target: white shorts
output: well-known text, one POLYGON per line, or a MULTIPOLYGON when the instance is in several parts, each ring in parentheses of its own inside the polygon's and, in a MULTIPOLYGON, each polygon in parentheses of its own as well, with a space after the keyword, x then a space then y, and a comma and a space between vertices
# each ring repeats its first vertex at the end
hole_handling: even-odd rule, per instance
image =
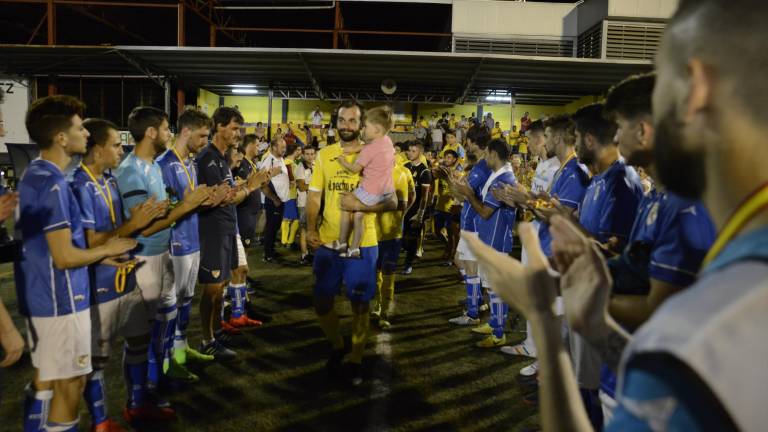
POLYGON ((178 302, 187 297, 193 297, 195 292, 195 287, 197 282, 200 262, 200 252, 198 251, 186 255, 178 256, 171 256, 171 260, 173 268, 174 280, 174 287, 178 302))
POLYGON ((173 285, 174 281, 173 268, 169 253, 166 252, 160 255, 150 256, 135 256, 139 260, 144 262, 136 268, 136 275, 137 287, 141 290, 142 296, 147 305, 149 311, 154 315, 159 308, 176 305, 176 292, 173 285))
POLYGON ((481 286, 484 288, 491 288, 491 285, 489 280, 485 272, 484 271, 482 264, 478 266, 478 277, 480 278, 481 282, 481 286))
POLYGON ((150 334, 150 321, 153 314, 148 310, 143 298, 141 290, 135 288, 133 291, 118 298, 91 307, 92 335, 92 351, 94 357, 108 357, 112 346, 118 336, 129 338, 150 334))
POLYGON ((91 322, 90 309, 72 314, 54 317, 28 317, 27 325, 28 344, 30 348, 32 364, 38 370, 39 381, 47 381, 65 379, 86 375, 92 372, 91 355, 91 322))
MULTIPOLYGON (((459 260, 468 261, 477 261, 474 255, 462 237, 460 237, 457 247, 457 256, 459 260)), ((475 233, 469 233, 476 236, 478 235, 475 233)))
POLYGON ((241 237, 237 233, 236 238, 237 255, 238 261, 238 267, 248 267, 247 258, 241 237))

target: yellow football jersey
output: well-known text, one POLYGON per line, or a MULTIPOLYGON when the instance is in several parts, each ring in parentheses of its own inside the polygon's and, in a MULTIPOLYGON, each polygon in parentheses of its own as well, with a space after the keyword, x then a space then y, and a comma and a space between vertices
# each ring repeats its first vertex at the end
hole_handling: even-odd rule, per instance
POLYGON ((293 159, 287 159, 287 157, 284 161, 288 170, 290 171, 293 179, 290 186, 289 193, 289 199, 298 199, 298 191, 295 178, 295 163, 293 159))
MULTIPOLYGON (((384 241, 402 238, 402 228, 403 210, 395 210, 378 214, 376 227, 378 241, 384 241)), ((398 201, 407 202, 409 198, 410 191, 413 187, 413 180, 409 170, 397 164, 393 170, 393 178, 395 191, 398 201)))
MULTIPOLYGON (((351 193, 356 189, 360 180, 360 175, 349 172, 334 159, 343 155, 343 148, 337 143, 326 147, 318 152, 314 166, 309 188, 312 191, 323 193, 324 204, 321 224, 319 228, 320 240, 324 243, 329 243, 335 240, 339 240, 341 215, 340 204, 342 193, 351 193)), ((376 213, 366 213, 363 219, 363 231, 361 239, 361 247, 371 247, 377 245, 376 226, 376 213)), ((357 152, 343 156, 351 163, 355 161, 358 156, 357 152)), ((351 237, 346 241, 351 241, 351 237)))

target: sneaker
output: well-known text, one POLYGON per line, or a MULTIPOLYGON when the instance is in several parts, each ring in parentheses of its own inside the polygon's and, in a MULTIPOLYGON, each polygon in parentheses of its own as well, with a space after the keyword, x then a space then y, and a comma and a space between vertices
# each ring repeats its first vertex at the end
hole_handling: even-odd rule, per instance
POLYGON ((416 257, 421 258, 423 257, 424 252, 423 248, 419 248, 416 252, 416 257))
POLYGON ((250 319, 260 321, 263 323, 268 323, 272 321, 273 317, 263 312, 258 311, 258 310, 250 301, 246 303, 246 314, 250 319))
POLYGON ((191 363, 206 363, 214 361, 214 356, 204 354, 188 346, 185 350, 186 360, 191 363))
POLYGON ((362 369, 361 364, 350 362, 348 362, 343 364, 344 370, 344 375, 345 381, 349 384, 353 386, 358 386, 363 383, 362 369))
POLYGON ((220 330, 225 333, 232 336, 236 335, 240 335, 242 334, 241 330, 229 324, 229 322, 225 321, 221 321, 221 328, 220 330))
POLYGON ((96 425, 92 426, 91 431, 94 432, 127 432, 126 429, 122 428, 117 422, 111 419, 108 419, 96 425))
POLYGON ((237 353, 223 345, 220 341, 215 340, 205 345, 202 345, 199 351, 207 355, 213 356, 215 360, 220 361, 231 361, 236 359, 237 353))
POLYGON ((538 361, 536 361, 520 370, 519 374, 526 377, 532 377, 536 375, 538 371, 538 367, 539 367, 538 361))
POLYGON ((509 346, 505 346, 501 348, 501 352, 510 355, 522 356, 532 358, 537 357, 527 349, 523 343, 515 345, 509 346))
POLYGON ((176 419, 175 411, 171 408, 167 406, 159 406, 147 403, 137 407, 126 407, 123 413, 124 418, 128 423, 133 424, 139 422, 168 422, 176 419))
POLYGON ((389 330, 387 329, 391 328, 391 323, 385 318, 380 318, 378 321, 378 325, 380 329, 385 330, 389 330))
POLYGON ((403 275, 410 275, 413 271, 413 267, 409 265, 407 265, 402 272, 403 275))
POLYGON ((500 338, 498 338, 491 334, 491 335, 476 343, 476 346, 480 348, 491 348, 498 347, 506 343, 506 337, 505 335, 500 338))
POLYGON ((493 329, 487 322, 477 327, 472 328, 471 331, 474 333, 484 335, 490 335, 493 333, 493 329))
POLYGON ((345 354, 345 349, 341 348, 343 349, 335 350, 334 349, 325 366, 327 372, 329 376, 333 378, 337 378, 341 376, 342 362, 343 358, 345 354))
POLYGON ((462 326, 466 326, 475 325, 479 324, 480 320, 477 318, 473 318, 467 315, 468 314, 463 314, 463 315, 455 318, 449 319, 449 323, 462 326))
POLYGON ((171 358, 166 374, 170 378, 187 383, 193 383, 199 381, 199 377, 195 374, 190 371, 184 366, 178 363, 175 358, 171 358))
POLYGON ((227 344, 231 342, 234 336, 227 333, 222 329, 219 329, 214 332, 214 338, 220 342, 224 344, 227 344))
POLYGON ((487 303, 482 303, 484 304, 479 305, 479 311, 482 312, 488 311, 490 307, 489 306, 487 303))
POLYGON ((260 321, 251 319, 246 315, 242 315, 237 318, 230 318, 228 322, 229 325, 237 329, 250 328, 260 327, 263 323, 260 321))

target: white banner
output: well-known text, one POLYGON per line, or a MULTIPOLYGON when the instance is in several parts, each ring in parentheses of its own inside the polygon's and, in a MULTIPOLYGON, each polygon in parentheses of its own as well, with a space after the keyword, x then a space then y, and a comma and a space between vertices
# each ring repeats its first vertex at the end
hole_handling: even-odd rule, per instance
POLYGON ((29 106, 29 81, 24 79, 0 76, 0 86, 4 93, 4 100, 0 108, 2 115, 6 132, 5 138, 0 137, 0 153, 6 153, 7 149, 4 143, 30 143, 30 139, 27 133, 25 125, 25 116, 29 106))

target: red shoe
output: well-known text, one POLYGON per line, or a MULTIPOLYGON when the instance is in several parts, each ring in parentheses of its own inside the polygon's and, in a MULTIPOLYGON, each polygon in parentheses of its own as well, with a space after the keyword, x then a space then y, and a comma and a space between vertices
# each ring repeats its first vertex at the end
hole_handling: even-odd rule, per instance
POLYGON ((231 318, 228 322, 229 325, 237 329, 242 328, 247 328, 258 327, 262 325, 262 322, 258 320, 254 320, 249 318, 245 315, 243 315, 237 318, 231 318))
POLYGON ((169 407, 161 407, 149 404, 147 404, 134 408, 126 407, 124 411, 124 417, 126 421, 130 423, 139 422, 167 422, 176 420, 176 415, 174 410, 169 407))
POLYGON ((233 326, 227 322, 225 321, 221 321, 221 330, 225 333, 229 335, 241 335, 242 333, 239 329, 233 326))
POLYGON ((108 419, 92 427, 91 430, 93 432, 127 432, 126 429, 122 428, 117 422, 111 419, 108 419))

